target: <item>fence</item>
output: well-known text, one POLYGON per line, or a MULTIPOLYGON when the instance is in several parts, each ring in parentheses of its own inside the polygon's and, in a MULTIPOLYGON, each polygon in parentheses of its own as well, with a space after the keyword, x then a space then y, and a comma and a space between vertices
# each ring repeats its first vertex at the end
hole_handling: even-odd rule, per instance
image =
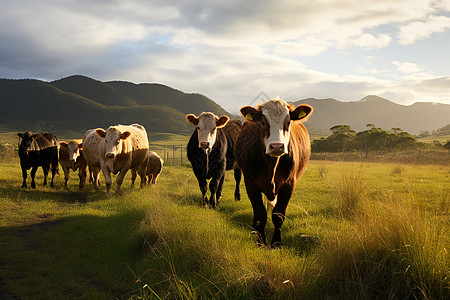
POLYGON ((182 144, 176 145, 154 144, 150 144, 150 150, 156 152, 164 161, 164 165, 171 166, 178 165, 182 165, 188 163, 186 152, 186 146, 182 144))
MULTIPOLYGON (((164 165, 171 166, 188 164, 188 160, 186 154, 186 145, 180 144, 176 145, 154 144, 150 144, 150 150, 156 152, 164 161, 164 165)), ((18 153, 17 152, 17 148, 12 145, 8 144, 0 144, 0 163, 14 163, 19 161, 18 153)))

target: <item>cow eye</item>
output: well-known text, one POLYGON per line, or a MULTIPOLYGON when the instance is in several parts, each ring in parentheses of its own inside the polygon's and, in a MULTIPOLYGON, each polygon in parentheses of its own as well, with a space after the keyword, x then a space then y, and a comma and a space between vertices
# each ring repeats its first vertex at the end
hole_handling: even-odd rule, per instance
POLYGON ((287 131, 289 130, 290 126, 290 122, 287 122, 284 127, 284 130, 287 131))

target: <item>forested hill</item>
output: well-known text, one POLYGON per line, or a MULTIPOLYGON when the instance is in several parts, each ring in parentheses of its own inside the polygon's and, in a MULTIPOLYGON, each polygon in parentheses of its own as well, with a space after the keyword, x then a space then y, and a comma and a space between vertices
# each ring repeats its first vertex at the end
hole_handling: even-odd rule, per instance
POLYGON ((83 134, 87 129, 101 127, 106 129, 109 125, 138 123, 144 125, 148 131, 189 134, 192 129, 185 119, 185 114, 190 113, 199 114, 204 111, 211 111, 218 115, 228 114, 223 108, 207 97, 199 94, 188 94, 160 84, 135 84, 127 82, 103 82, 82 76, 72 76, 57 81, 47 82, 31 79, 16 80, 0 79, 0 126, 16 130, 45 131, 57 132, 65 129, 83 134))
POLYGON ((311 98, 298 101, 293 104, 297 105, 304 103, 311 104, 315 110, 308 120, 318 127, 329 132, 328 130, 335 125, 350 125, 355 131, 367 130, 366 124, 371 124, 386 130, 393 128, 399 128, 412 134, 417 134, 423 130, 434 130, 445 126, 450 123, 450 105, 438 103, 430 103, 420 102, 407 106, 394 103, 386 99, 376 96, 367 96, 359 101, 349 102, 343 102, 333 99, 317 99, 311 98))

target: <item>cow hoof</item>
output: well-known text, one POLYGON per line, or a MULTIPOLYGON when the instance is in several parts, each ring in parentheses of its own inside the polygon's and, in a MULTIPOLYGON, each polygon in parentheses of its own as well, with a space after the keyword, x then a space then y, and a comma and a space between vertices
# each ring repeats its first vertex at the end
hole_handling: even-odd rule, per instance
POLYGON ((281 249, 282 247, 282 246, 281 242, 275 242, 277 243, 272 243, 271 245, 271 249, 281 249))

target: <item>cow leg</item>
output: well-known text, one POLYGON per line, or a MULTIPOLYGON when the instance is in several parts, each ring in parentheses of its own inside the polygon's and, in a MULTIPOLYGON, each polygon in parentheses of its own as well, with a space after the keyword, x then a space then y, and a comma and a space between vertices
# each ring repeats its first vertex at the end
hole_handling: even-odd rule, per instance
POLYGON ((69 169, 68 167, 64 165, 64 167, 62 164, 62 168, 64 173, 64 177, 65 183, 64 181, 65 188, 68 188, 68 181, 70 177, 69 173, 69 169))
POLYGON ((32 179, 31 184, 31 188, 36 189, 35 179, 35 175, 38 167, 37 166, 33 166, 30 173, 32 179))
POLYGON ((25 188, 27 187, 26 178, 27 180, 27 169, 24 167, 22 167, 22 175, 23 179, 22 186, 20 187, 25 188))
POLYGON ((127 168, 123 168, 119 173, 117 176, 116 181, 117 186, 117 190, 116 190, 115 194, 120 195, 121 195, 121 186, 123 182, 124 178, 126 174, 129 169, 127 168))
POLYGON ((58 166, 58 160, 57 151, 55 147, 55 155, 53 157, 51 165, 51 170, 52 176, 51 180, 50 187, 53 187, 54 185, 54 179, 57 172, 58 166))
POLYGON ((140 187, 141 189, 145 187, 147 183, 147 179, 146 170, 147 163, 143 164, 141 164, 138 169, 137 167, 137 172, 139 175, 141 180, 140 187))
MULTIPOLYGON (((254 232, 258 235, 258 239, 257 243, 261 246, 266 246, 267 242, 265 234, 265 227, 267 220, 267 214, 266 209, 263 202, 262 195, 261 191, 257 189, 254 185, 246 182, 247 193, 252 205, 254 217, 252 226, 254 230, 254 232)), ((244 181, 246 178, 244 175, 244 181)))
POLYGON ((99 180, 100 170, 98 167, 93 167, 89 166, 90 178, 90 180, 93 184, 95 189, 100 189, 100 184, 99 180))
POLYGON ((235 200, 237 201, 241 199, 240 186, 241 179, 242 177, 242 173, 240 169, 239 168, 235 168, 237 169, 234 169, 234 176, 236 184, 235 191, 235 200))
POLYGON ((286 211, 288 203, 293 193, 293 184, 286 184, 280 191, 277 197, 277 203, 273 209, 272 214, 272 221, 274 225, 274 231, 271 243, 271 248, 277 248, 281 247, 281 228, 285 219, 286 211))
POLYGON ((137 176, 137 172, 136 168, 132 169, 131 170, 131 187, 134 188, 134 183, 137 176))
POLYGON ((112 180, 110 172, 107 168, 102 166, 102 171, 105 179, 106 191, 106 197, 109 198, 111 197, 111 192, 112 180))
POLYGON ((198 181, 199 187, 202 194, 202 203, 206 209, 208 205, 208 201, 207 194, 206 196, 208 186, 207 181, 201 169, 193 168, 194 173, 198 181))
POLYGON ((211 195, 209 201, 209 203, 212 208, 216 208, 216 207, 218 203, 218 198, 219 198, 217 194, 222 192, 220 191, 219 190, 220 182, 223 180, 224 176, 224 175, 219 179, 214 177, 210 180, 209 187, 211 195))
POLYGON ((44 173, 44 179, 43 186, 45 187, 47 184, 47 179, 49 168, 50 168, 49 165, 42 165, 43 175, 44 173))
POLYGON ((79 184, 79 188, 82 189, 84 188, 85 183, 87 175, 86 168, 86 166, 82 167, 81 166, 78 170, 78 174, 80 182, 79 184))
POLYGON ((225 177, 225 173, 221 178, 219 182, 219 183, 216 193, 216 197, 218 203, 220 199, 223 196, 222 189, 225 177))

